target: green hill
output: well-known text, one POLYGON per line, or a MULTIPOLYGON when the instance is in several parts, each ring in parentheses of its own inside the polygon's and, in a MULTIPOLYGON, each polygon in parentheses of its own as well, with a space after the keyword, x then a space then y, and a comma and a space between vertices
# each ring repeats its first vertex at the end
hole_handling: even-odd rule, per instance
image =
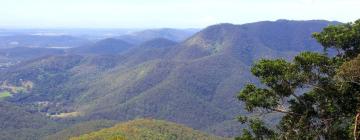
POLYGON ((206 134, 181 125, 165 121, 158 120, 138 119, 140 120, 135 120, 123 123, 118 124, 113 127, 104 129, 77 137, 72 138, 69 140, 113 140, 117 139, 117 140, 121 139, 128 140, 145 140, 143 139, 150 140, 196 140, 225 140, 225 138, 218 137, 206 134))

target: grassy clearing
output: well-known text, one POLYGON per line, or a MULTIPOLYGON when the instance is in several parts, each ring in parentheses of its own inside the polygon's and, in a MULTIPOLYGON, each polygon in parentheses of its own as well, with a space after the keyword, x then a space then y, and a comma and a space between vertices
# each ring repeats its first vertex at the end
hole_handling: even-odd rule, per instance
POLYGON ((66 113, 62 113, 54 115, 50 115, 50 117, 55 118, 70 118, 79 116, 82 114, 79 112, 70 112, 66 113))
POLYGON ((0 99, 12 96, 12 94, 11 93, 7 91, 2 91, 4 92, 0 92, 0 99))

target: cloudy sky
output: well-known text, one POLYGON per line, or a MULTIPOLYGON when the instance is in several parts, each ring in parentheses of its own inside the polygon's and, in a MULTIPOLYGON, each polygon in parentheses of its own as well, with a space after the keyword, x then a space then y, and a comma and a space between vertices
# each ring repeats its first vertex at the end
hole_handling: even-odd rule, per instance
POLYGON ((231 23, 240 24, 258 21, 284 19, 299 20, 319 19, 334 20, 345 22, 353 21, 360 18, 360 0, 0 0, 0 28, 158 28, 162 27, 185 28, 197 28, 219 23, 231 23))

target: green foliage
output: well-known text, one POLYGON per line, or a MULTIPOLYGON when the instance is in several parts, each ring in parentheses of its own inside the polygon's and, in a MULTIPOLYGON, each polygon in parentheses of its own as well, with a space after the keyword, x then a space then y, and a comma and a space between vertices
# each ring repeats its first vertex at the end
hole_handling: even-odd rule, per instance
MULTIPOLYGON (((248 119, 244 120, 246 121, 250 124, 248 124, 252 131, 252 132, 246 129, 243 130, 243 135, 234 139, 239 140, 271 140, 269 139, 275 140, 276 138, 276 134, 275 132, 264 125, 264 122, 256 118, 257 119, 248 119)), ((244 124, 244 121, 243 122, 244 124)))
POLYGON ((343 79, 342 80, 354 83, 359 83, 360 81, 360 55, 357 56, 357 57, 352 60, 345 63, 340 67, 337 74, 338 74, 339 78, 343 79))
POLYGON ((321 32, 320 33, 316 33, 313 35, 318 41, 320 43, 324 46, 324 49, 333 48, 337 49, 338 51, 338 56, 348 59, 350 59, 356 57, 360 52, 360 20, 358 20, 353 23, 343 24, 342 25, 330 26, 326 28, 321 32))
POLYGON ((250 85, 246 85, 246 86, 241 92, 238 97, 239 100, 243 100, 245 99, 247 100, 246 105, 246 109, 249 111, 254 111, 252 110, 256 107, 270 108, 269 109, 277 106, 278 104, 277 102, 278 98, 279 97, 275 96, 273 92, 269 90, 265 89, 260 89, 256 88, 256 86, 252 84, 248 84, 250 85))
POLYGON ((311 52, 304 52, 295 57, 292 63, 281 59, 271 60, 261 60, 253 66, 252 73, 265 85, 262 87, 258 87, 253 84, 249 84, 244 87, 238 95, 238 99, 245 102, 246 107, 251 113, 255 109, 264 110, 268 112, 274 112, 285 113, 280 122, 276 134, 273 130, 262 128, 263 124, 259 121, 249 120, 242 118, 238 121, 242 123, 249 122, 249 126, 252 131, 244 131, 243 136, 238 139, 351 139, 353 124, 358 126, 358 122, 353 122, 355 115, 359 113, 360 97, 360 86, 357 82, 359 75, 358 59, 350 60, 360 53, 360 43, 358 40, 360 36, 360 21, 355 22, 343 25, 331 26, 325 28, 323 32, 314 34, 314 37, 323 45, 325 49, 332 48, 336 48, 340 52, 337 57, 329 57, 323 54, 311 52), (270 137, 265 138, 261 137, 269 131, 270 137))

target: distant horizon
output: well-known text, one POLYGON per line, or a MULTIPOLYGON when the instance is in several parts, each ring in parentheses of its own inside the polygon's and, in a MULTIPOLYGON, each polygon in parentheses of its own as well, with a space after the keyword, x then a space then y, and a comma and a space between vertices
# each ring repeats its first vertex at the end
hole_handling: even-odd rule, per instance
POLYGON ((211 24, 207 26, 203 27, 195 28, 188 27, 190 28, 182 27, 158 27, 150 28, 152 27, 146 28, 133 28, 113 27, 47 27, 49 28, 42 27, 44 28, 38 27, 31 27, 27 28, 17 27, 4 27, 0 26, 0 31, 3 30, 133 30, 137 31, 148 30, 169 29, 189 30, 197 30, 206 28, 210 26, 222 24, 228 24, 239 25, 255 23, 260 22, 274 22, 283 20, 290 21, 323 21, 334 22, 347 23, 352 22, 354 21, 343 22, 335 20, 317 19, 302 20, 284 19, 277 19, 275 20, 261 20, 252 22, 240 23, 230 23, 228 22, 211 24))
POLYGON ((166 0, 78 0, 16 0, 0 0, 0 28, 44 29, 55 28, 103 28, 107 29, 122 28, 129 29, 172 28, 204 28, 211 25, 222 23, 245 24, 260 21, 274 21, 278 19, 300 20, 325 19, 330 21, 349 22, 353 21, 359 18, 355 13, 360 13, 359 0, 290 0, 273 0, 269 1, 263 0, 225 0, 221 1, 215 0, 174 0, 170 1, 166 0))

